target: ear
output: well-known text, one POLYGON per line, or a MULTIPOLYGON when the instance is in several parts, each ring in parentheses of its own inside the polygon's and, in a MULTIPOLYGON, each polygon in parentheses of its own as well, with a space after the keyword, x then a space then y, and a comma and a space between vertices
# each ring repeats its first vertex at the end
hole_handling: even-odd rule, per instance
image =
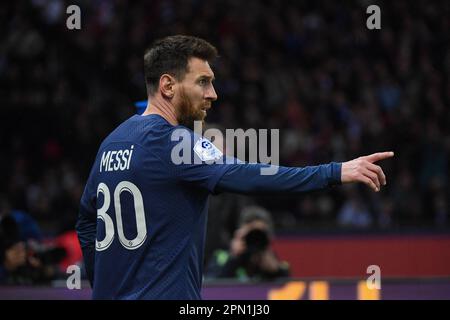
POLYGON ((169 98, 173 98, 174 94, 174 86, 176 81, 175 78, 168 74, 163 74, 160 78, 159 85, 160 91, 163 96, 169 98))

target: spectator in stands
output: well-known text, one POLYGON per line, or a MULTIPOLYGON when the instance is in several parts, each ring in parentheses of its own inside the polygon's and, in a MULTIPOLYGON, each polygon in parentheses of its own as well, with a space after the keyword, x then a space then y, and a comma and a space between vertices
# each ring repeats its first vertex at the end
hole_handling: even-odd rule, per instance
MULTIPOLYGON (((218 123, 227 128, 280 128, 280 162, 286 166, 337 161, 384 149, 395 150, 397 161, 385 171, 393 183, 379 196, 383 201, 392 200, 392 213, 386 226, 425 226, 448 227, 450 148, 450 53, 448 49, 449 7, 446 1, 383 1, 382 30, 376 32, 365 28, 365 8, 361 1, 336 2, 330 1, 223 1, 213 5, 207 0, 167 1, 85 1, 82 10, 82 30, 72 31, 65 29, 65 7, 59 1, 5 1, 0 12, 0 147, 3 153, 0 162, 2 183, 0 189, 15 207, 30 213, 38 222, 45 234, 56 234, 73 229, 83 186, 92 158, 107 133, 134 112, 133 101, 142 99, 145 93, 141 54, 148 43, 165 35, 183 33, 197 35, 218 44, 222 57, 213 68, 218 75, 216 88, 221 98, 209 121, 218 123)), ((308 201, 301 197, 282 199, 254 197, 255 202, 269 209, 277 226, 282 212, 292 211, 292 217, 300 217, 292 228, 311 225, 318 214, 313 214, 306 225, 301 210, 305 201, 318 202, 312 194, 308 201), (299 202, 286 209, 284 203, 299 202)), ((336 216, 343 205, 343 190, 333 192, 329 228, 338 228, 336 216)))

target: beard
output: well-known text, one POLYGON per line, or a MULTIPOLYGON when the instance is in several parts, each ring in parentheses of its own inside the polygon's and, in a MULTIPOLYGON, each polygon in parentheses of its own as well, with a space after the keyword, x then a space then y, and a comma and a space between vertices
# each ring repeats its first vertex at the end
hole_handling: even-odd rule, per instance
POLYGON ((180 93, 180 103, 176 111, 176 115, 178 123, 194 131, 194 121, 201 121, 203 126, 205 117, 203 111, 199 108, 196 109, 193 105, 192 102, 187 95, 184 89, 185 88, 181 88, 180 93))

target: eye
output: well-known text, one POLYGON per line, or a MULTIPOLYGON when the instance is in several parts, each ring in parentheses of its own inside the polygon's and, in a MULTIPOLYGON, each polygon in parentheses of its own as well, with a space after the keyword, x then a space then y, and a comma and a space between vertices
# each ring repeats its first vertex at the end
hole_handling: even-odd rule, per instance
POLYGON ((208 84, 208 80, 206 79, 201 79, 200 78, 199 83, 201 86, 206 86, 208 84))

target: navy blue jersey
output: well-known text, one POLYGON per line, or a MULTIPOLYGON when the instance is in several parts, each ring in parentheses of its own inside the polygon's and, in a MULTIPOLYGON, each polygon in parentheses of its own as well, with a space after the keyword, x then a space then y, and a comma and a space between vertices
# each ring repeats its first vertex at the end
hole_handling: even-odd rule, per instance
POLYGON ((183 126, 173 126, 159 115, 135 116, 128 119, 112 132, 102 143, 89 176, 80 204, 79 218, 76 226, 85 261, 87 272, 93 288, 93 298, 102 299, 200 299, 203 259, 208 202, 209 195, 217 191, 247 193, 268 192, 301 192, 314 190, 340 183, 340 164, 334 163, 314 167, 296 168, 279 167, 278 173, 272 176, 259 175, 260 164, 243 164, 236 161, 218 161, 212 164, 208 160, 226 159, 211 143, 183 126), (180 163, 176 155, 182 155, 185 162, 180 163), (193 151, 185 155, 185 150, 193 151))

